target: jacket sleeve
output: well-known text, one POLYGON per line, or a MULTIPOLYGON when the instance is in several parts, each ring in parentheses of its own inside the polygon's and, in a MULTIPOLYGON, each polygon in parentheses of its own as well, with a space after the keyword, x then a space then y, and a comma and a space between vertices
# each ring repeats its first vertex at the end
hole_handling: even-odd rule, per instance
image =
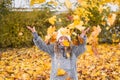
POLYGON ((32 33, 34 38, 33 39, 34 44, 41 50, 45 52, 46 52, 52 56, 54 55, 54 45, 52 44, 49 45, 45 44, 45 42, 40 38, 42 37, 38 36, 37 32, 34 32, 32 33))
POLYGON ((77 57, 86 50, 86 38, 88 37, 85 36, 83 37, 82 37, 84 41, 84 43, 82 44, 77 45, 79 46, 73 46, 72 49, 72 54, 73 52, 76 56, 77 57))

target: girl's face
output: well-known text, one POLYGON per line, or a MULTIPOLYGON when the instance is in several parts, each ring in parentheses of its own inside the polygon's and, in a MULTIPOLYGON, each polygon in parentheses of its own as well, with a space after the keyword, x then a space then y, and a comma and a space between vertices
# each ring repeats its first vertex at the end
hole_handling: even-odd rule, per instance
POLYGON ((64 40, 68 40, 69 39, 65 36, 61 36, 58 40, 58 43, 62 46, 64 46, 63 43, 64 40))

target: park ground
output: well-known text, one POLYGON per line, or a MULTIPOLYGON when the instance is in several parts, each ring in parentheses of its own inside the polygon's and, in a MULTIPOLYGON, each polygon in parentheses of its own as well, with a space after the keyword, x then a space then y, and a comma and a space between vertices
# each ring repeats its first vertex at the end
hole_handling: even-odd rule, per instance
MULTIPOLYGON (((14 48, 10 49, 10 48, 2 50, 1 56, 0 59, 0 80, 49 80, 50 76, 51 60, 50 56, 46 53, 41 51, 35 46, 34 46, 30 48, 22 48, 18 49, 14 48)), ((113 44, 99 44, 97 48, 99 52, 99 57, 96 57, 92 51, 90 45, 87 45, 86 50, 85 52, 78 57, 77 64, 77 69, 79 80, 120 80, 120 47, 117 43, 117 45, 113 44)))

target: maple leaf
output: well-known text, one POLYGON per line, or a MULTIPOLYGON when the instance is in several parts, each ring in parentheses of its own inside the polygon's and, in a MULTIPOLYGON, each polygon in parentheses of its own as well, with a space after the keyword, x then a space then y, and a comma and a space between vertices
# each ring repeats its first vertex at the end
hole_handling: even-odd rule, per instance
POLYGON ((50 35, 54 33, 56 29, 56 27, 54 26, 50 26, 47 30, 47 34, 50 35))
POLYGON ((72 6, 72 2, 71 4, 70 0, 65 0, 65 5, 69 10, 72 6))
POLYGON ((83 37, 82 39, 79 35, 78 37, 79 43, 82 44, 84 43, 83 37))
POLYGON ((70 34, 70 29, 65 28, 61 28, 57 31, 63 35, 70 35, 71 33, 70 34))
POLYGON ((66 53, 68 59, 69 57, 70 59, 70 53, 66 53))
POLYGON ((108 17, 108 23, 110 26, 113 25, 114 22, 116 18, 116 14, 110 14, 108 17))
POLYGON ((39 4, 45 2, 45 0, 31 0, 30 3, 31 7, 32 6, 35 4, 39 4))
POLYGON ((51 37, 50 42, 55 42, 56 41, 57 33, 58 32, 54 32, 51 37))
POLYGON ((58 4, 55 0, 51 0, 51 1, 47 3, 51 5, 52 4, 55 6, 59 5, 58 4))
POLYGON ((77 0, 81 5, 82 6, 87 6, 87 2, 84 0, 77 0))
POLYGON ((65 40, 61 43, 63 43, 63 45, 68 47, 69 45, 70 47, 70 42, 69 44, 68 40, 65 40))
POLYGON ((63 76, 67 73, 66 72, 64 69, 58 68, 57 72, 57 76, 63 76))
POLYGON ((48 19, 50 24, 54 25, 56 20, 56 16, 54 16, 48 19))

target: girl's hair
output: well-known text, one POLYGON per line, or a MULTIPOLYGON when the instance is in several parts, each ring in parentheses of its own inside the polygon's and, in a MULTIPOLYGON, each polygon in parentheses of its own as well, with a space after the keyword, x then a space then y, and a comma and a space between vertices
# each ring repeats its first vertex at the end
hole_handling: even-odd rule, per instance
MULTIPOLYGON (((55 42, 54 48, 54 52, 57 56, 58 58, 60 55, 60 50, 59 45, 61 45, 57 42, 59 41, 55 42)), ((66 55, 68 53, 71 57, 71 46, 67 47, 64 47, 65 53, 66 55)))

